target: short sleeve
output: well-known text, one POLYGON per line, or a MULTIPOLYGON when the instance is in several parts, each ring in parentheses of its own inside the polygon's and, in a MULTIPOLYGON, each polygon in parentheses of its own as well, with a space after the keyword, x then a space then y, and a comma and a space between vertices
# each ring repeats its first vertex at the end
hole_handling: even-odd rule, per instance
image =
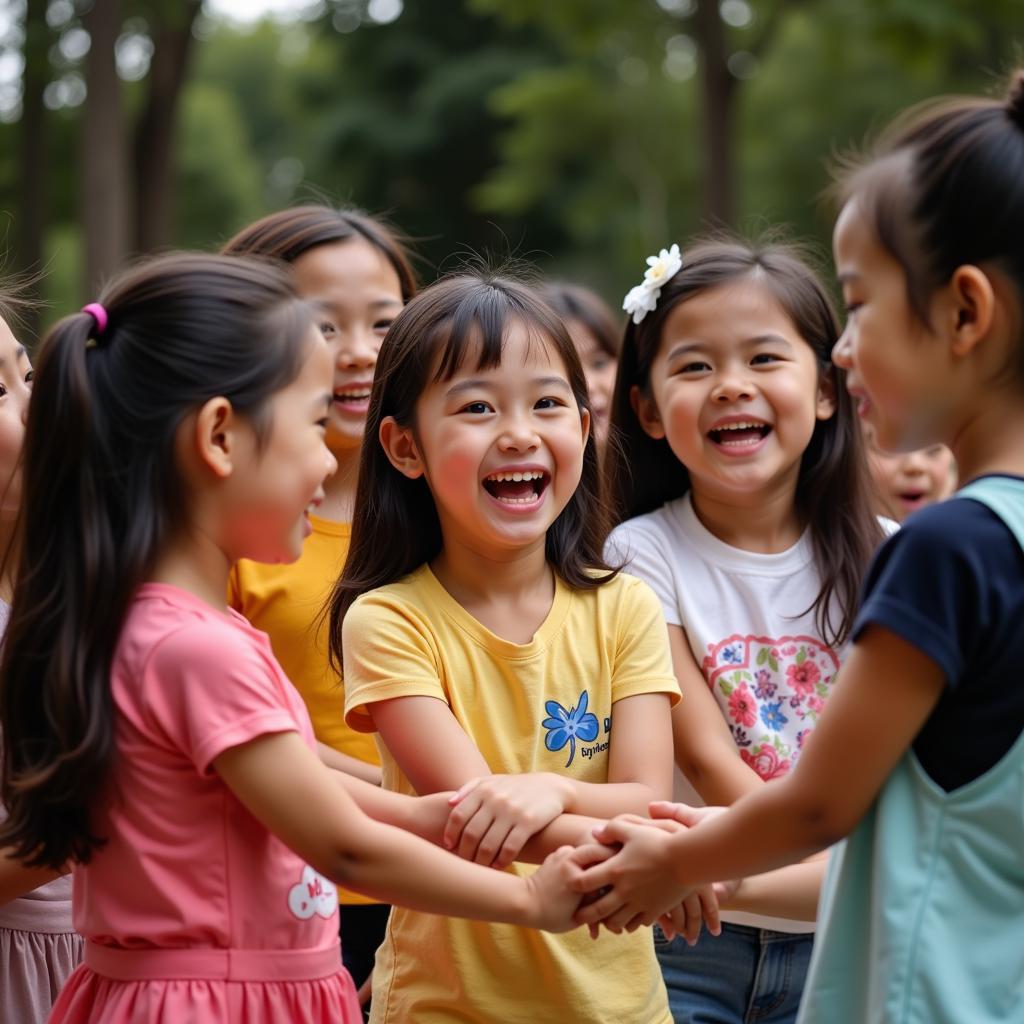
POLYGON ((345 687, 345 721, 352 729, 362 732, 376 731, 367 706, 379 701, 408 696, 428 696, 449 702, 440 679, 439 657, 433 635, 426 622, 419 618, 414 610, 391 598, 371 592, 358 599, 346 613, 342 629, 345 687))
POLYGON ((269 650, 264 652, 247 635, 227 624, 197 622, 177 630, 157 645, 146 664, 142 697, 145 715, 189 758, 200 774, 208 774, 213 761, 224 751, 267 734, 302 730, 282 690, 286 682, 275 671, 269 650))
POLYGON ((616 632, 616 644, 611 689, 613 702, 640 694, 664 692, 669 695, 673 706, 680 701, 681 695, 672 665, 666 625, 658 600, 651 588, 642 581, 628 576, 620 576, 623 592, 616 632))
POLYGON ((673 560, 665 542, 657 530, 636 521, 627 521, 612 531, 605 545, 605 560, 611 565, 622 565, 625 571, 647 583, 658 599, 665 619, 670 625, 683 625, 672 568, 673 560))
POLYGON ((1012 557, 1009 531, 991 511, 975 501, 955 499, 919 512, 883 544, 869 570, 861 606, 851 635, 854 643, 870 624, 889 629, 938 664, 950 685, 955 685, 965 670, 965 659, 974 651, 991 615, 990 598, 1000 567, 987 564, 989 552, 1007 550, 1012 557))

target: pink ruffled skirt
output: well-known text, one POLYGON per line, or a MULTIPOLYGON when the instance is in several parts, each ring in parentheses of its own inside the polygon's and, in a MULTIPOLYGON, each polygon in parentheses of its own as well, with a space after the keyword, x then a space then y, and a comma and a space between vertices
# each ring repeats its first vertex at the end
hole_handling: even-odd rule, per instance
POLYGON ((52 1011, 51 1024, 239 1024, 277 1024, 296 1021, 311 1024, 361 1024, 362 1017, 352 979, 341 965, 338 945, 321 950, 235 950, 213 949, 127 950, 103 946, 87 942, 84 963, 70 977, 52 1011))

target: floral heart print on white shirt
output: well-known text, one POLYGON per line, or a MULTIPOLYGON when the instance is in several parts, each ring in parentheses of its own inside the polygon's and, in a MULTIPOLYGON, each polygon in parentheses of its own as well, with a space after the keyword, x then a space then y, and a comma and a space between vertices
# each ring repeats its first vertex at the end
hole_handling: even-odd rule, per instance
POLYGON ((291 913, 300 920, 307 920, 315 914, 325 918, 331 918, 338 908, 337 890, 334 884, 306 864, 303 869, 301 881, 292 887, 288 896, 288 903, 291 913))
POLYGON ((710 646, 702 664, 702 670, 725 715, 742 758, 766 781, 783 776, 796 764, 803 744, 823 708, 839 665, 837 655, 818 639, 806 636, 762 637, 736 634, 710 646))

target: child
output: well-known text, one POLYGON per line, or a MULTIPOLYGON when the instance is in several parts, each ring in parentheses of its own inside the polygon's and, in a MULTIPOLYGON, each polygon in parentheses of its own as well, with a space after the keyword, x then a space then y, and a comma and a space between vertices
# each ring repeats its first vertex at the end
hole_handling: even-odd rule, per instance
MULTIPOLYGON (((460 789, 445 838, 464 857, 503 868, 521 856, 533 859, 563 842, 590 839, 586 818, 639 810, 671 787, 671 702, 678 698, 656 600, 644 584, 609 570, 600 554, 601 507, 585 377, 562 321, 525 286, 498 276, 467 273, 425 289, 396 319, 380 351, 361 464, 350 554, 332 604, 332 649, 345 668, 347 718, 353 727, 378 732, 384 745, 384 786, 408 794, 460 789)), ((480 926, 396 908, 375 964, 373 1022, 616 1020, 628 1024, 665 1024, 671 1019, 652 949, 643 935, 589 945, 583 933, 552 941, 508 926, 480 926)))
POLYGON ((268 640, 224 604, 230 566, 240 557, 282 562, 296 558, 335 461, 324 445, 333 378, 329 348, 281 270, 246 259, 183 254, 164 257, 126 272, 109 285, 103 299, 57 325, 42 347, 26 434, 24 538, 2 668, 3 794, 10 816, 0 829, 0 843, 31 864, 55 867, 73 859, 75 928, 86 938, 84 964, 70 977, 54 1007, 51 1021, 358 1021, 355 990, 339 959, 336 883, 435 913, 474 914, 549 927, 567 927, 576 899, 564 891, 572 875, 565 850, 525 883, 459 860, 382 820, 441 837, 443 800, 404 801, 320 763, 307 710, 272 656, 268 640))
POLYGON ((1024 688, 1019 684, 1024 652, 1024 254, 1024 70, 1019 70, 1007 101, 960 99, 927 106, 896 125, 873 160, 847 173, 841 184, 843 205, 834 234, 836 265, 850 317, 833 354, 862 417, 886 450, 903 451, 941 443, 951 446, 966 486, 950 499, 915 513, 884 545, 872 565, 834 695, 794 772, 683 835, 615 822, 601 833, 605 841, 625 843, 621 853, 586 877, 587 889, 614 882, 615 888, 580 916, 617 925, 647 921, 695 882, 760 872, 850 837, 834 853, 823 898, 822 921, 800 1019, 807 1024, 889 1024, 1017 1021, 1024 1017, 1024 808, 1024 688))
MULTIPOLYGON (((296 562, 277 566, 241 559, 231 571, 229 603, 269 637, 277 658, 306 703, 317 738, 337 753, 330 764, 379 785, 380 761, 373 738, 348 728, 344 719, 344 692, 329 663, 324 607, 347 554, 359 456, 377 352, 390 323, 416 290, 415 278, 403 246, 384 224, 360 212, 309 204, 273 214, 244 229, 225 246, 225 254, 269 257, 289 263, 297 294, 318 304, 320 327, 332 352, 334 380, 325 440, 339 468, 325 483, 324 501, 310 517, 312 529, 296 562)), ((375 951, 383 939, 389 906, 340 890, 342 959, 358 987, 372 972, 375 951)))
POLYGON ((946 445, 935 445, 903 453, 885 452, 875 444, 872 428, 864 427, 868 445, 868 459, 881 514, 901 523, 912 512, 949 496, 956 488, 956 464, 951 450, 946 445))
POLYGON ((579 285, 557 282, 552 282, 541 289, 541 296, 562 319, 577 350, 586 378, 592 413, 592 427, 598 447, 599 457, 603 456, 609 432, 612 397, 618 363, 621 333, 615 317, 604 301, 593 291, 579 285))
MULTIPOLYGON (((628 519, 611 534, 608 554, 653 587, 666 614, 676 673, 685 699, 674 714, 675 756, 685 777, 707 804, 728 804, 791 770, 830 693, 862 573, 882 534, 870 506, 870 491, 854 409, 828 360, 840 330, 825 289, 795 250, 778 244, 754 245, 718 240, 694 244, 679 260, 677 248, 664 252, 655 307, 628 323, 612 418, 621 447, 610 452, 608 465, 613 502, 628 519)), ((743 1022, 753 1006, 765 1024, 794 1021, 812 950, 814 907, 822 865, 806 871, 802 911, 725 914, 722 938, 704 935, 693 949, 656 933, 656 944, 677 1024, 704 1019, 743 1022)), ((676 797, 692 800, 688 785, 676 797)))
MULTIPOLYGON (((71 877, 55 877, 52 870, 26 867, 4 855, 0 859, 0 1020, 28 1024, 43 1024, 62 985, 81 958, 81 940, 74 932, 71 917, 71 877)), ((16 548, 15 528, 21 496, 21 459, 25 421, 31 393, 32 368, 24 347, 17 342, 6 320, 0 316, 0 557, 0 643, 7 625, 14 582, 13 572, 16 548)), ((0 309, 7 317, 6 302, 0 302, 0 309)))

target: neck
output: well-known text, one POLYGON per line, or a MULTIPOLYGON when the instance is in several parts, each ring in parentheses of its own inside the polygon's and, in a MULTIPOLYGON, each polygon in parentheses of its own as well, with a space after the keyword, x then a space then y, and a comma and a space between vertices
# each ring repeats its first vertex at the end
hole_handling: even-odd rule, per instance
POLYGON ((803 528, 797 516, 795 501, 798 466, 791 477, 773 484, 770 488, 754 493, 735 493, 706 487, 698 481, 691 483, 694 508, 699 520, 716 538, 733 547, 755 553, 770 554, 787 550, 799 541, 803 528))
POLYGON ((8 518, 0 515, 0 599, 10 605, 13 595, 18 555, 15 544, 16 530, 16 517, 8 518))
POLYGON ((498 601, 515 601, 534 596, 541 590, 550 594, 553 584, 553 576, 546 558, 544 537, 529 547, 498 555, 482 552, 471 545, 445 537, 442 551, 431 564, 431 569, 448 592, 464 607, 498 601))
POLYGON ((319 517, 327 520, 346 523, 352 521, 353 517, 361 449, 358 446, 339 450, 332 450, 338 465, 337 471, 324 482, 325 497, 323 502, 316 512, 319 517))
POLYGON ((207 533, 193 527, 189 530, 184 530, 166 546, 148 578, 150 582, 169 584, 191 593, 218 610, 225 610, 227 603, 228 582, 231 565, 223 551, 207 533))
POLYGON ((961 484, 979 476, 992 473, 1024 474, 1024 404, 1018 394, 991 393, 986 396, 983 406, 964 422, 950 444, 956 458, 961 484))

